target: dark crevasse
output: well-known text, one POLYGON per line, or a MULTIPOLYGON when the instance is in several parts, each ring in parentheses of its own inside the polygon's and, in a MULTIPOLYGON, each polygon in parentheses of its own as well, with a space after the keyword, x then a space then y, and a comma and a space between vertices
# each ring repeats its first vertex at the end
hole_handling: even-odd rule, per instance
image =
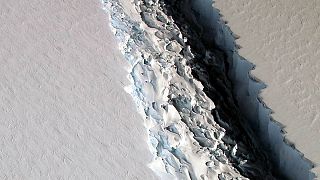
POLYGON ((195 78, 202 82, 204 88, 204 92, 212 99, 216 106, 212 113, 218 123, 227 130, 227 137, 236 142, 240 147, 239 155, 241 156, 241 152, 246 152, 250 156, 248 159, 250 167, 244 167, 233 161, 236 168, 245 176, 251 179, 311 179, 315 176, 310 171, 313 166, 313 164, 304 158, 302 154, 289 145, 287 141, 283 138, 282 126, 271 119, 270 115, 271 111, 259 98, 259 91, 267 86, 266 85, 254 79, 250 76, 250 72, 254 67, 254 65, 242 58, 237 52, 238 47, 235 43, 235 37, 230 30, 220 18, 219 11, 213 7, 211 0, 159 0, 165 13, 171 16, 183 34, 188 39, 187 43, 195 57, 189 61, 189 65, 192 69, 192 73, 195 78))

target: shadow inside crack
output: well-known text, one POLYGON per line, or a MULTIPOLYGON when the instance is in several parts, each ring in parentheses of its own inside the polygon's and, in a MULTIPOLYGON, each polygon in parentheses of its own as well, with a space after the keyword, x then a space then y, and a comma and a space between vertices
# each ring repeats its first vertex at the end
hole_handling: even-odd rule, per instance
MULTIPOLYGON (((237 52, 239 47, 235 42, 235 37, 222 20, 218 10, 213 7, 211 0, 158 0, 162 4, 163 12, 172 17, 175 23, 180 29, 183 36, 187 38, 187 45, 189 45, 194 58, 189 60, 188 64, 192 70, 192 75, 204 85, 204 91, 207 95, 215 103, 216 107, 212 112, 216 122, 222 127, 226 129, 226 135, 223 140, 228 144, 236 144, 240 147, 236 155, 248 160, 245 164, 238 161, 230 155, 228 157, 235 167, 239 170, 241 174, 251 179, 313 179, 315 175, 309 171, 315 166, 311 162, 304 158, 302 154, 293 147, 289 145, 283 136, 283 126, 273 121, 270 115, 271 111, 262 101, 259 97, 260 90, 267 86, 260 81, 251 77, 250 72, 254 67, 254 65, 240 56, 237 52)), ((187 51, 181 50, 182 55, 187 51)))

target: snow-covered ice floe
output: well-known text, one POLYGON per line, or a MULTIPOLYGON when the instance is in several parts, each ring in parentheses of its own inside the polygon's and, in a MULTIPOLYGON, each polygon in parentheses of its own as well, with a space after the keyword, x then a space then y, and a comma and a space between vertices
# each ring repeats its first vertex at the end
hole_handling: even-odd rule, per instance
MULTIPOLYGON (((132 2, 117 0, 103 0, 102 2, 105 10, 109 16, 113 31, 118 40, 120 50, 131 66, 129 70, 129 78, 132 84, 126 90, 133 98, 141 115, 145 118, 145 125, 149 135, 149 147, 154 157, 149 167, 163 179, 240 179, 253 178, 274 179, 268 159, 265 159, 265 152, 256 147, 256 138, 250 138, 247 134, 240 138, 238 131, 242 133, 239 123, 234 120, 228 120, 224 118, 232 118, 238 114, 234 101, 227 98, 232 98, 231 88, 224 92, 217 90, 215 95, 222 100, 217 100, 218 108, 204 91, 204 87, 208 89, 215 89, 209 81, 213 77, 204 75, 210 70, 205 67, 216 67, 217 76, 224 75, 226 67, 216 60, 215 50, 205 43, 214 42, 224 50, 230 50, 230 54, 237 52, 232 34, 228 36, 229 31, 220 20, 219 15, 212 6, 212 1, 181 1, 180 8, 185 9, 180 12, 191 11, 196 11, 197 16, 190 12, 190 17, 183 17, 174 13, 170 14, 170 8, 167 4, 173 5, 175 1, 166 4, 166 1, 156 0, 136 0, 132 2), (127 13, 124 6, 130 4, 135 7, 135 13, 141 18, 137 20, 127 13), (225 104, 231 104, 233 107, 227 107, 234 116, 220 115, 225 112, 220 111, 225 104), (189 42, 196 42, 201 48, 192 48, 189 42), (194 62, 202 54, 201 64, 194 62), (199 34, 203 35, 198 39, 190 36, 199 34), (184 19, 180 22, 172 17, 184 19), (197 27, 199 32, 194 33, 197 27), (197 74, 197 79, 193 76, 197 74)), ((218 78, 214 82, 223 89, 229 87, 218 78)), ((230 73, 236 73, 241 66, 237 66, 230 73)), ((238 88, 246 90, 245 85, 238 88)), ((254 136, 249 128, 249 135, 254 136)), ((248 83, 250 77, 245 77, 248 83)), ((249 123, 243 120, 244 124, 249 123)))

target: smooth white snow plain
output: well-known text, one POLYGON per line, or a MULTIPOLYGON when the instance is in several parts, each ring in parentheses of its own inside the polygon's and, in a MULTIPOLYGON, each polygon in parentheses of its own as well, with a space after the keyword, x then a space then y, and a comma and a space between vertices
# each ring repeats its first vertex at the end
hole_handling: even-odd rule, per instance
MULTIPOLYGON (((251 71, 254 76, 262 80, 267 86, 260 95, 268 107, 273 111, 272 115, 273 119, 284 125, 285 137, 307 158, 314 162, 316 166, 312 171, 320 176, 320 167, 319 169, 320 157, 320 93, 320 40, 320 2, 316 0, 305 1, 303 0, 282 0, 278 1, 272 0, 265 1, 243 0, 216 0, 214 6, 219 9, 233 32, 241 37, 236 42, 242 47, 239 51, 239 54, 249 61, 256 65, 255 70, 251 71)), ((298 171, 297 176, 291 178, 296 180, 302 172, 299 175, 299 170, 293 168, 285 170, 292 171, 294 175, 298 171)), ((290 158, 287 154, 282 154, 282 158, 290 158)), ((264 114, 268 115, 271 111, 264 110, 264 114)), ((284 166, 288 166, 287 162, 282 162, 284 166)))
POLYGON ((128 65, 119 51, 113 35, 108 25, 107 17, 99 1, 51 0, 32 0, 30 1, 0 1, 0 123, 0 179, 156 179, 155 174, 146 166, 152 157, 147 145, 147 134, 143 124, 143 118, 136 112, 136 107, 130 95, 122 89, 131 82, 127 81, 128 65))

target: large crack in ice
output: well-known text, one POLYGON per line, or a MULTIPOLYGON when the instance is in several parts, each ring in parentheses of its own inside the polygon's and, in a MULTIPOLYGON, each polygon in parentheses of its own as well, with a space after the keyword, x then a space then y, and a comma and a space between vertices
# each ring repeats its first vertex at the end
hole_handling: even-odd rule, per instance
MULTIPOLYGON (((149 138, 150 150, 154 153, 155 157, 150 166, 156 172, 163 178, 175 179, 227 179, 234 178, 245 179, 233 165, 235 162, 240 166, 246 167, 249 154, 245 154, 238 157, 238 145, 231 139, 225 136, 225 129, 215 122, 211 112, 215 107, 212 101, 202 92, 203 86, 192 77, 191 70, 186 64, 188 60, 193 58, 193 55, 185 44, 186 40, 172 20, 160 11, 148 11, 148 9, 144 9, 144 4, 152 2, 136 1, 136 6, 142 18, 148 26, 144 27, 140 26, 138 22, 133 21, 124 11, 118 0, 108 1, 103 1, 105 9, 110 15, 111 24, 114 32, 119 42, 120 49, 132 67, 130 74, 132 85, 128 90, 135 100, 138 107, 142 115, 146 117, 145 123, 149 133, 149 138), (157 24, 153 21, 157 19, 157 24)), ((159 4, 153 4, 153 7, 161 8, 159 4)))
MULTIPOLYGON (((230 43, 227 36, 221 36, 224 32, 217 32, 220 27, 213 31, 206 29, 205 21, 221 21, 217 19, 205 19, 194 6, 197 1, 181 0, 134 0, 134 5, 142 20, 137 21, 127 15, 119 0, 103 0, 104 7, 110 16, 111 26, 114 33, 118 40, 121 51, 126 59, 131 64, 130 77, 132 85, 126 89, 133 97, 141 114, 145 119, 145 124, 148 131, 150 150, 155 155, 150 167, 164 179, 273 179, 278 175, 269 161, 270 157, 261 147, 261 138, 251 129, 237 101, 234 81, 229 78, 234 66, 235 61, 231 56, 235 49, 228 51, 224 48, 229 46, 221 43, 230 43), (218 44, 216 40, 222 40, 218 44)), ((199 11, 213 10, 210 0, 203 2, 199 11)))

